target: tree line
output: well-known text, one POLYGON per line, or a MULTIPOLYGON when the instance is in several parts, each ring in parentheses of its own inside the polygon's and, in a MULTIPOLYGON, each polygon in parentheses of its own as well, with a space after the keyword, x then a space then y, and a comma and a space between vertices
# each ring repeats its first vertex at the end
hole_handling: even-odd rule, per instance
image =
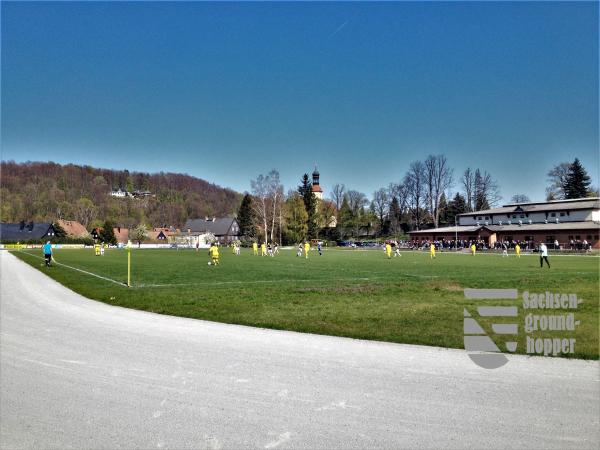
MULTIPOLYGON (((444 155, 431 155, 423 160, 413 161, 400 181, 391 183, 373 192, 370 198, 365 194, 337 182, 330 190, 329 198, 317 200, 312 190, 312 183, 308 173, 300 177, 298 185, 286 192, 276 169, 251 181, 251 192, 243 195, 185 174, 118 171, 70 164, 62 165, 49 162, 26 162, 2 161, 0 183, 0 220, 4 222, 36 221, 41 222, 55 222, 59 219, 80 221, 89 230, 96 227, 109 228, 106 224, 131 229, 141 240, 146 227, 182 226, 188 218, 237 215, 242 234, 250 239, 272 242, 293 243, 308 239, 343 239, 367 237, 400 236, 411 230, 454 225, 457 214, 487 209, 498 205, 501 198, 497 181, 485 170, 469 167, 457 175, 444 155), (142 198, 115 198, 108 194, 119 187, 130 192, 136 189, 150 191, 153 196, 142 198)), ((598 188, 592 188, 589 175, 579 160, 559 163, 548 172, 547 199, 566 199, 598 195, 598 188)), ((525 194, 515 194, 510 202, 520 203, 530 201, 525 194)))
MULTIPOLYGON (((412 162, 401 181, 392 183, 375 191, 369 200, 366 194, 349 188, 339 183, 332 187, 328 199, 317 200, 312 190, 312 184, 307 173, 302 176, 297 187, 284 194, 278 171, 274 170, 251 181, 251 192, 245 194, 238 212, 238 221, 243 235, 249 239, 270 242, 295 243, 308 239, 347 239, 401 236, 412 230, 454 225, 458 214, 489 209, 498 206, 501 199, 498 182, 490 173, 479 168, 468 167, 457 176, 444 155, 429 155, 426 159, 412 162)), ((591 179, 579 160, 575 159, 572 163, 561 163, 551 169, 548 174, 547 200, 567 199, 598 195, 598 190, 591 187, 591 179)), ((511 203, 523 203, 531 201, 526 194, 514 194, 511 199, 511 203)))

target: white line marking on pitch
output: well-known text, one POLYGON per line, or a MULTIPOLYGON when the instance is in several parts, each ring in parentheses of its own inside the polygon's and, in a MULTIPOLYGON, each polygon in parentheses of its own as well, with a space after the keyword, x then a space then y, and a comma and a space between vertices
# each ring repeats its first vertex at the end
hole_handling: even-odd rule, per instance
MULTIPOLYGON (((61 266, 92 276, 117 284, 121 286, 126 286, 126 283, 119 282, 115 280, 106 277, 90 272, 74 267, 55 261, 52 262, 55 264, 61 266)), ((36 258, 43 260, 45 259, 41 257, 27 252, 22 252, 24 253, 35 258, 36 258)))

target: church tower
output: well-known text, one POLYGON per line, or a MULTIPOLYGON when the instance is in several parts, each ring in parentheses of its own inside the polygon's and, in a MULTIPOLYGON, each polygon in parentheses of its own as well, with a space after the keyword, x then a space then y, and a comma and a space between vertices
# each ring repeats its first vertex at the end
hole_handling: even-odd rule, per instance
POLYGON ((323 196, 323 192, 320 186, 320 180, 319 182, 320 175, 316 166, 315 164, 315 169, 312 174, 312 191, 318 200, 322 200, 323 196))

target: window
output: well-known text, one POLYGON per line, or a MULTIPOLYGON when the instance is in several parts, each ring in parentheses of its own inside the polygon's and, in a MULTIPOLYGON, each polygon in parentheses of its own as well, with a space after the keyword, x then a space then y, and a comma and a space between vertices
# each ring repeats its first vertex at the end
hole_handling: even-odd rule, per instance
POLYGON ((489 216, 485 216, 485 220, 490 220, 490 217, 489 216))
POLYGON ((525 216, 526 215, 522 214, 521 213, 520 218, 524 218, 525 216))
POLYGON ((569 235, 568 238, 569 240, 573 240, 574 239, 573 235, 569 235))
POLYGON ((576 235, 575 238, 576 240, 580 240, 580 235, 576 235))
POLYGON ((526 241, 532 241, 534 240, 533 237, 534 236, 525 236, 524 239, 526 241))
POLYGON ((546 236, 546 242, 554 242, 555 238, 554 236, 546 236))
POLYGON ((594 235, 594 240, 599 240, 599 235, 594 235))
POLYGON ((516 214, 513 214, 512 217, 514 219, 516 219, 516 214))
POLYGON ((556 216, 556 212, 555 214, 554 212, 550 214, 550 217, 555 217, 556 216))
POLYGON ((592 235, 587 235, 586 239, 588 240, 592 240, 592 235))
POLYGON ((504 236, 503 240, 506 241, 513 241, 513 236, 504 236))
POLYGON ((560 212, 560 216, 563 217, 565 216, 565 213, 564 212, 560 212))

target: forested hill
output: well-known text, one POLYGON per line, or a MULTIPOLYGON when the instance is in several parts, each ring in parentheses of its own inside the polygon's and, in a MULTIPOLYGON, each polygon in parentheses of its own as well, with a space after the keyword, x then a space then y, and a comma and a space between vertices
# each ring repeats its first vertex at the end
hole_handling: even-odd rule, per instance
POLYGON ((188 218, 231 215, 236 211, 241 201, 241 194, 186 174, 168 173, 149 173, 112 170, 70 164, 62 165, 50 162, 36 162, 16 163, 12 161, 2 161, 0 177, 0 220, 4 222, 18 222, 22 220, 45 221, 51 222, 58 219, 77 220, 88 228, 98 225, 107 220, 113 221, 118 226, 131 227, 143 223, 150 226, 182 226, 188 218), (135 190, 149 191, 151 195, 144 198, 116 198, 108 194, 120 188, 131 192, 135 190))

